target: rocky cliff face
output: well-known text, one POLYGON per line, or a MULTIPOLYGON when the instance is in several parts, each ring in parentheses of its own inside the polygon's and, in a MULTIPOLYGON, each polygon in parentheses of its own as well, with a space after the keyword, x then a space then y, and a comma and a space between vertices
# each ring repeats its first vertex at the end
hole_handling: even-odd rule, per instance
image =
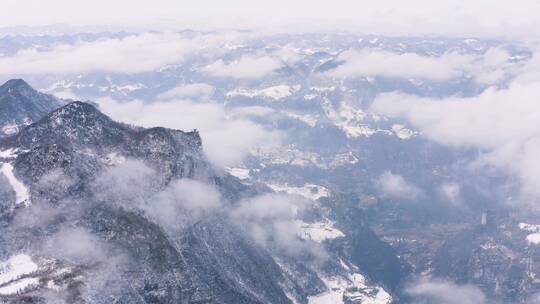
MULTIPOLYGON (((52 260, 53 268, 26 274, 35 279, 35 284, 27 285, 5 298, 15 301, 41 301, 44 297, 44 291, 51 290, 49 284, 57 284, 55 297, 74 302, 107 303, 112 296, 116 301, 126 303, 188 303, 192 287, 185 263, 181 255, 172 245, 160 227, 132 209, 121 207, 101 196, 92 185, 99 183, 102 172, 108 168, 119 165, 128 159, 139 159, 158 173, 150 191, 157 191, 174 178, 207 176, 207 166, 201 152, 201 142, 198 134, 158 128, 145 130, 122 125, 111 120, 88 103, 74 102, 56 110, 2 143, 3 151, 11 151, 4 159, 4 163, 13 167, 13 176, 29 195, 24 202, 11 202, 3 219, 7 231, 2 237, 4 256, 13 252, 29 252, 38 268, 43 267, 41 259, 52 260), (80 250, 71 246, 79 246, 90 251, 95 246, 109 248, 93 253, 78 252, 76 260, 86 256, 82 261, 71 261, 63 255, 67 252, 45 249, 47 240, 57 243, 56 237, 66 233, 71 238, 68 247, 60 251, 80 250), (106 291, 91 285, 98 282, 103 283, 113 280, 117 290, 106 291), (50 272, 80 273, 62 278, 50 276, 50 272), (95 281, 92 276, 105 276, 95 281), (45 209, 53 213, 41 214, 45 209), (91 243, 84 244, 88 236, 91 243), (108 258, 119 260, 112 263, 108 258)), ((7 288, 15 283, 7 280, 7 288)), ((129 174, 140 174, 135 170, 129 174)))

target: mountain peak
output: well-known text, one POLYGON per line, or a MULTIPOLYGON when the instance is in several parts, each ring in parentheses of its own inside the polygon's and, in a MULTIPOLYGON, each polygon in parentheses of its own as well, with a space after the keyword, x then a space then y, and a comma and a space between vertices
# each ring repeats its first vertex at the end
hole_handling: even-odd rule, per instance
POLYGON ((48 94, 41 93, 32 88, 27 82, 22 79, 11 79, 0 86, 0 138, 10 136, 19 132, 24 127, 40 119, 50 112, 66 103, 64 101, 48 94))
POLYGON ((35 91, 25 80, 21 79, 11 79, 7 81, 1 86, 0 87, 0 94, 3 94, 11 92, 14 90, 21 91, 21 90, 25 91, 28 90, 35 91))
POLYGON ((102 113, 91 104, 83 102, 72 102, 53 111, 46 115, 41 119, 21 130, 18 136, 19 140, 31 146, 38 144, 59 143, 69 146, 74 145, 78 147, 90 144, 100 146, 108 139, 119 139, 123 137, 123 133, 128 131, 124 126, 111 120, 109 117, 102 113))
POLYGON ((92 115, 106 116, 99 111, 99 110, 89 103, 79 101, 75 101, 68 104, 64 106, 59 108, 50 114, 54 117, 59 117, 63 116, 67 117, 71 117, 75 115, 94 114, 92 115))

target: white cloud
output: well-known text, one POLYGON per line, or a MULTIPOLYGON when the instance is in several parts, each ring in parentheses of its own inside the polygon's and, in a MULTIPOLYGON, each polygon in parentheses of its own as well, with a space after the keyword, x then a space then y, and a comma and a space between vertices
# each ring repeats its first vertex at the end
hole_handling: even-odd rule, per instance
POLYGON ((449 183, 444 183, 439 187, 439 191, 442 196, 446 201, 455 206, 457 206, 461 205, 463 201, 461 195, 461 188, 458 183, 447 182, 449 183))
POLYGON ((410 295, 424 299, 429 301, 426 303, 449 304, 482 304, 487 303, 486 297, 478 287, 471 285, 460 285, 450 282, 438 279, 434 279, 422 278, 411 284, 406 290, 410 295))
POLYGON ((103 242, 96 236, 82 228, 63 228, 46 240, 43 249, 47 255, 76 264, 88 264, 103 261, 106 259, 106 248, 103 242))
POLYGON ((282 66, 282 63, 278 60, 269 56, 261 56, 245 55, 237 60, 227 63, 220 59, 217 61, 205 67, 203 70, 211 75, 219 77, 227 77, 241 79, 254 79, 266 76, 273 72, 282 66))
POLYGON ((160 179, 160 174, 147 166, 143 161, 127 159, 124 163, 107 168, 101 173, 92 186, 95 194, 99 201, 111 202, 114 206, 130 210, 143 211, 147 217, 172 233, 178 232, 213 212, 217 212, 221 206, 221 195, 218 190, 211 185, 193 179, 179 179, 168 182, 160 179))
POLYGON ((200 131, 203 142, 203 149, 211 161, 220 166, 237 164, 248 152, 249 148, 259 145, 268 146, 276 145, 280 143, 281 134, 274 131, 270 131, 248 119, 234 116, 223 105, 207 102, 196 103, 186 100, 160 101, 147 104, 138 100, 126 102, 119 102, 106 98, 97 100, 101 109, 116 120, 145 127, 154 127, 159 126, 189 131, 195 129, 200 131))
POLYGON ((502 80, 505 75, 505 69, 510 68, 508 51, 497 48, 491 48, 481 56, 451 52, 438 57, 419 55, 415 53, 396 53, 373 49, 351 50, 341 53, 336 60, 343 62, 340 66, 327 72, 328 76, 337 77, 364 76, 380 76, 422 79, 442 81, 465 76, 473 76, 477 82, 491 84, 502 80))
POLYGON ((237 115, 241 117, 267 117, 275 113, 275 110, 271 108, 262 106, 242 106, 244 107, 239 107, 234 109, 235 116, 236 115, 237 115))
POLYGON ((516 81, 504 89, 489 88, 480 95, 468 98, 452 97, 441 99, 430 99, 396 93, 383 94, 377 97, 372 108, 378 113, 393 117, 405 118, 426 137, 449 147, 478 149, 483 152, 478 163, 505 169, 509 172, 519 176, 523 184, 524 194, 540 197, 540 174, 537 169, 540 165, 540 109, 538 101, 540 89, 540 81, 533 81, 527 76, 527 82, 516 81))
POLYGON ((338 56, 338 61, 343 61, 345 63, 328 72, 328 74, 335 77, 358 76, 380 76, 401 77, 424 78, 436 80, 443 80, 455 77, 461 74, 458 66, 469 65, 472 58, 466 55, 462 56, 454 53, 446 54, 439 58, 428 57, 419 55, 414 53, 406 53, 402 54, 370 49, 356 51, 346 51, 338 56))
POLYGON ((72 91, 68 89, 66 90, 54 92, 54 94, 53 95, 57 97, 62 99, 75 100, 82 100, 79 96, 72 92, 72 91))
POLYGON ((198 98, 209 99, 215 91, 214 87, 208 84, 202 83, 197 83, 193 84, 181 85, 160 94, 158 96, 159 99, 170 100, 168 99, 191 98, 198 98))
POLYGON ((181 62, 185 57, 194 52, 212 49, 228 39, 236 39, 236 35, 199 35, 191 39, 185 38, 178 34, 172 33, 145 33, 122 38, 103 39, 92 42, 79 42, 72 44, 62 44, 54 46, 50 50, 26 49, 19 51, 15 56, 0 57, 0 75, 55 74, 69 74, 86 73, 97 71, 128 73, 151 71, 167 65, 181 62))
POLYGON ((520 142, 528 139, 539 132, 540 121, 537 119, 540 109, 536 101, 536 97, 540 89, 540 83, 523 84, 515 83, 507 89, 498 90, 490 87, 480 95, 468 98, 454 97, 439 99, 420 98, 415 96, 398 93, 388 93, 379 95, 375 100, 372 108, 377 112, 393 117, 405 117, 416 127, 422 130, 423 134, 436 141, 453 147, 478 147, 484 149, 493 149, 511 142, 520 142))
POLYGON ((289 255, 296 255, 308 253, 318 261, 322 261, 327 258, 327 253, 321 245, 315 242, 309 241, 304 241, 299 238, 300 232, 295 220, 299 218, 308 206, 309 202, 296 196, 292 196, 279 194, 265 194, 241 201, 237 207, 229 212, 232 221, 247 232, 256 242, 263 246, 277 250, 289 255))
POLYGON ((171 229, 187 227, 206 215, 218 210, 221 206, 221 195, 215 188, 210 185, 199 181, 187 179, 182 179, 171 182, 163 191, 158 193, 141 207, 149 216, 164 227, 171 229))
POLYGON ((419 188, 405 180, 401 175, 386 171, 377 179, 377 185, 380 189, 383 195, 388 196, 394 198, 411 200, 419 197, 423 193, 419 188))
POLYGON ((296 63, 302 59, 302 55, 300 55, 293 45, 286 45, 284 46, 279 48, 278 50, 274 51, 272 55, 288 65, 292 65, 296 63))
POLYGON ((101 172, 99 176, 92 185, 92 190, 94 194, 99 201, 103 201, 110 202, 116 206, 134 208, 144 205, 146 200, 153 194, 154 190, 160 186, 162 181, 158 179, 155 171, 140 160, 127 159, 121 165, 110 167, 101 172))
MULTIPOLYGON (((222 204, 224 199, 218 189, 212 185, 204 182, 190 179, 173 180, 163 188, 163 184, 159 182, 159 174, 140 161, 129 159, 122 164, 108 168, 98 177, 93 185, 93 190, 100 201, 111 202, 115 206, 130 210, 142 211, 147 218, 159 225, 169 233, 175 235, 207 216, 218 214, 226 217, 260 245, 287 255, 310 254, 317 262, 326 259, 327 255, 321 244, 311 241, 304 241, 299 236, 301 231, 296 221, 301 217, 304 211, 312 202, 296 196, 270 193, 244 199, 231 206, 222 204)), ((74 252, 72 255, 78 254, 83 247, 95 239, 90 235, 81 234, 84 242, 80 245, 75 242, 69 249, 74 252)), ((57 244, 57 240, 71 240, 71 234, 53 239, 57 244)), ((101 248, 98 252, 104 252, 101 248)))
POLYGON ((305 202, 304 200, 299 200, 292 196, 276 194, 267 194, 243 201, 240 207, 233 212, 234 217, 243 219, 261 221, 275 218, 292 220, 296 218, 303 207, 305 202))

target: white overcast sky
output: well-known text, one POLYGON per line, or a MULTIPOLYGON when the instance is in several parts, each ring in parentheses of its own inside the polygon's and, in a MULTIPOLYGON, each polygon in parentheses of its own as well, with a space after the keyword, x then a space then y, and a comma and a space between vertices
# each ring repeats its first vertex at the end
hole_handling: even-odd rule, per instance
POLYGON ((149 1, 131 0, 1 0, 0 27, 48 25, 53 24, 135 26, 159 28, 193 28, 197 29, 242 28, 263 28, 281 31, 303 31, 344 30, 362 33, 404 35, 445 35, 516 38, 540 38, 540 0, 516 0, 512 1, 500 0, 416 0, 398 1, 380 0, 373 1, 353 0, 278 0, 266 1, 244 0, 155 0, 149 1))

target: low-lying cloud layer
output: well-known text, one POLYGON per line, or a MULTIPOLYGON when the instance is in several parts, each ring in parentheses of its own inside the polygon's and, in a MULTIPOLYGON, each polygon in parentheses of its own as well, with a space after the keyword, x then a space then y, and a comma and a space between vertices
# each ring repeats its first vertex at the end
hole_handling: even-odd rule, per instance
POLYGON ((123 122, 145 127, 154 127, 159 126, 188 131, 195 129, 200 131, 203 142, 203 147, 206 154, 212 162, 220 166, 237 164, 248 152, 249 148, 258 145, 265 145, 270 146, 279 144, 281 136, 278 132, 268 130, 264 127, 248 119, 235 116, 222 105, 210 102, 195 102, 188 100, 177 100, 157 101, 149 104, 139 100, 120 102, 106 98, 98 101, 100 108, 114 119, 123 122))
POLYGON ((376 181, 376 183, 380 190, 382 195, 387 197, 400 199, 413 200, 421 196, 423 191, 416 186, 407 181, 404 177, 398 174, 395 174, 389 171, 382 173, 376 181))
POLYGON ((218 211, 222 206, 222 198, 218 190, 209 184, 197 180, 185 179, 173 180, 164 186, 159 173, 147 166, 143 161, 127 159, 124 163, 110 167, 103 171, 93 184, 93 192, 100 201, 108 201, 121 208, 142 212, 150 219, 172 233, 179 231, 208 215, 218 211))
POLYGON ((282 66, 281 62, 276 59, 269 56, 255 56, 247 55, 238 59, 238 60, 227 63, 220 59, 208 66, 203 70, 213 76, 243 79, 261 78, 273 72, 282 66))
POLYGON ((441 144, 456 148, 476 149, 482 152, 478 163, 504 169, 508 172, 517 175, 522 181, 524 193, 528 195, 533 195, 537 200, 540 196, 540 174, 538 170, 540 166, 540 109, 538 102, 538 92, 540 92, 540 81, 534 80, 534 73, 528 72, 521 75, 505 89, 489 88, 480 95, 466 98, 458 97, 451 97, 440 99, 421 98, 396 92, 379 95, 374 102, 372 109, 378 113, 395 118, 404 118, 421 131, 424 136, 441 144))
POLYGON ((195 84, 190 84, 178 86, 172 89, 166 91, 156 96, 160 99, 165 100, 176 99, 189 98, 206 99, 210 99, 215 90, 214 86, 204 83, 193 83, 195 84))
MULTIPOLYGON (((0 56, 0 77, 24 77, 30 75, 52 75, 65 77, 96 72, 134 74, 160 70, 169 66, 177 66, 186 63, 191 55, 203 60, 199 66, 192 67, 193 71, 215 77, 236 80, 257 80, 271 75, 283 67, 296 62, 306 55, 299 54, 293 43, 274 50, 251 52, 245 50, 237 51, 237 47, 254 38, 264 39, 265 32, 253 32, 224 31, 211 33, 199 33, 195 35, 188 35, 171 32, 147 32, 129 35, 121 38, 104 38, 88 42, 80 41, 49 46, 38 46, 20 50, 13 56, 0 56), (223 57, 224 53, 233 57, 223 57)), ((484 54, 465 54, 453 49, 439 56, 406 52, 402 53, 372 48, 362 49, 350 49, 339 54, 335 60, 341 65, 324 73, 332 77, 393 77, 440 81, 469 77, 479 84, 498 84, 516 72, 521 66, 519 60, 512 59, 508 51, 500 47, 487 49, 484 54)), ((209 91, 200 84, 193 84, 188 87, 163 93, 162 97, 167 98, 193 95, 198 90, 209 91)))
POLYGON ((0 57, 0 74, 4 76, 14 76, 44 74, 73 75, 81 73, 101 72, 138 73, 156 70, 167 65, 180 63, 196 51, 199 55, 204 52, 220 53, 219 47, 228 42, 237 40, 241 36, 237 33, 204 34, 188 37, 175 33, 161 33, 152 32, 132 35, 121 38, 108 38, 90 42, 78 42, 71 44, 63 44, 55 45, 47 50, 32 48, 20 50, 15 56, 0 57))
POLYGON ((105 243, 95 235, 82 228, 70 228, 64 227, 45 241, 44 248, 44 252, 47 256, 66 261, 75 265, 82 265, 105 261, 107 258, 107 249, 105 243))
POLYGON ((190 224, 216 211, 222 207, 222 200, 221 195, 215 188, 208 184, 199 181, 186 179, 171 182, 166 189, 160 192, 155 196, 151 198, 149 203, 142 206, 143 210, 152 218, 163 226, 180 228, 190 224))
POLYGON ((421 55, 414 53, 397 53, 374 49, 351 50, 341 53, 336 60, 343 63, 337 67, 327 72, 328 76, 337 77, 368 76, 374 77, 378 76, 408 78, 442 81, 469 76, 473 77, 477 83, 490 84, 500 82, 512 66, 508 61, 511 56, 503 49, 491 48, 482 55, 463 54, 456 52, 448 52, 439 57, 421 55))
POLYGON ((443 198, 444 199, 449 203, 454 206, 458 206, 462 205, 463 201, 463 199, 461 193, 461 188, 459 184, 451 182, 447 182, 442 184, 439 188, 439 192, 443 198))
POLYGON ((296 222, 301 216, 305 209, 309 206, 309 202, 296 196, 292 196, 280 194, 264 194, 256 197, 244 200, 235 208, 230 213, 233 222, 237 223, 243 229, 259 244, 268 248, 290 255, 310 254, 314 258, 318 260, 323 260, 327 257, 327 253, 321 245, 317 243, 309 241, 304 241, 299 238, 299 228, 296 222))
POLYGON ((97 178, 93 186, 95 192, 100 201, 110 201, 118 207, 137 212, 142 212, 145 216, 165 229, 170 235, 177 236, 181 234, 183 230, 206 217, 214 215, 228 219, 247 235, 252 238, 261 246, 276 252, 291 255, 309 254, 318 261, 326 258, 326 252, 321 245, 312 241, 301 240, 299 227, 296 221, 301 218, 305 210, 310 207, 311 202, 297 196, 270 193, 244 199, 235 203, 228 202, 221 194, 216 187, 203 181, 188 179, 181 179, 172 181, 163 187, 155 183, 158 178, 159 174, 140 161, 128 159, 125 163, 108 168, 97 178))
POLYGON ((406 290, 410 295, 423 300, 421 303, 437 304, 483 304, 488 303, 486 297, 478 287, 471 285, 460 285, 439 279, 421 278, 410 285, 406 290))

